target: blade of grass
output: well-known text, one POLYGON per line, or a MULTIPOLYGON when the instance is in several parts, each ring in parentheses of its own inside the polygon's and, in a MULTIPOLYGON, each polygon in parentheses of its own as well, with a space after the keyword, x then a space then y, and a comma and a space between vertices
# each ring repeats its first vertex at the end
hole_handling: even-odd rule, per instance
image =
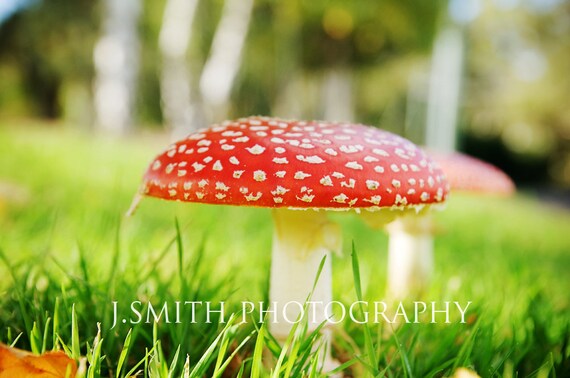
MULTIPOLYGON (((365 313, 362 305, 362 297, 361 280, 358 256, 357 255, 354 240, 352 243, 352 264, 353 276, 355 288, 357 299, 359 302, 359 309, 361 313, 365 313)), ((365 348, 367 352, 369 364, 372 368, 371 372, 374 376, 378 376, 378 362, 372 341, 372 337, 369 326, 366 322, 363 326, 364 326, 364 334, 365 348)))

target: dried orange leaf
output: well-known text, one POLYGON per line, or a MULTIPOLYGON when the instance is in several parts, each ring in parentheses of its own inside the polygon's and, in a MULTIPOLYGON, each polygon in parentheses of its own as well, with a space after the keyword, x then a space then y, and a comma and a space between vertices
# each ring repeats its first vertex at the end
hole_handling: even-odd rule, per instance
POLYGON ((76 362, 60 351, 48 352, 38 356, 26 351, 10 347, 4 344, 0 344, 0 378, 18 377, 25 378, 56 378, 75 377, 77 370, 76 362))

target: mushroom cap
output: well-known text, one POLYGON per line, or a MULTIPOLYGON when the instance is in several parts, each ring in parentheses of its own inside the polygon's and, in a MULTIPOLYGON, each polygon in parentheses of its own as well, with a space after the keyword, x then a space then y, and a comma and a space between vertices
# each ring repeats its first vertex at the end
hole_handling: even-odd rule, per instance
POLYGON ((461 191, 506 196, 515 193, 515 186, 513 182, 502 170, 491 164, 470 156, 456 152, 448 153, 429 151, 429 156, 433 158, 439 165, 444 172, 448 181, 452 191, 461 191))
POLYGON ((153 160, 145 174, 141 190, 142 194, 163 199, 190 202, 268 207, 341 209, 360 208, 374 210, 384 207, 406 207, 443 202, 448 194, 447 182, 440 168, 418 147, 408 140, 388 132, 358 124, 334 123, 315 121, 294 121, 263 117, 251 117, 232 121, 227 121, 193 133, 172 145, 153 160))

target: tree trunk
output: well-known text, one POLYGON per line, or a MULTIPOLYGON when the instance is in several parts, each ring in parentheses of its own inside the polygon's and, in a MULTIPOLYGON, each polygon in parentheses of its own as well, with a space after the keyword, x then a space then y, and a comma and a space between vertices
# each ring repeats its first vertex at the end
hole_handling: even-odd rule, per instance
POLYGON ((162 65, 160 83, 162 109, 165 120, 175 139, 187 133, 205 126, 206 122, 199 101, 193 92, 191 84, 192 80, 186 58, 187 49, 191 40, 194 21, 198 0, 168 0, 166 4, 159 39, 159 45, 162 56, 162 65))
POLYGON ((213 40, 210 56, 205 65, 200 80, 200 92, 213 121, 218 121, 227 117, 229 106, 231 90, 241 64, 241 57, 246 38, 254 4, 253 0, 226 0, 220 21, 213 40))
POLYGON ((322 91, 321 95, 322 101, 322 113, 323 119, 330 121, 335 121, 350 122, 354 120, 354 107, 353 84, 353 78, 351 70, 348 66, 329 67, 323 74, 322 83, 322 91))
POLYGON ((94 62, 96 73, 94 85, 94 105, 96 113, 96 121, 98 129, 118 135, 124 134, 131 128, 137 75, 139 64, 139 45, 137 31, 137 24, 140 11, 140 2, 136 0, 105 0, 103 15, 103 32, 94 49, 94 62))
POLYGON ((463 47, 464 43, 461 28, 454 26, 448 26, 437 35, 434 48, 432 62, 428 103, 426 133, 426 145, 431 148, 446 152, 451 152, 455 150, 456 140, 456 132, 459 108, 463 61, 463 47))

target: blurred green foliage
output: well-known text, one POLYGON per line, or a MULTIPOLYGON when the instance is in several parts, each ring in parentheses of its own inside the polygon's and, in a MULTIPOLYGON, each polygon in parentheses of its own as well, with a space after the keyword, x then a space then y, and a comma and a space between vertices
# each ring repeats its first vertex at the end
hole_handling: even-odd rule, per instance
MULTIPOLYGON (((431 48, 439 31, 450 25, 462 29, 465 42, 465 60, 460 122, 460 147, 476 155, 483 156, 514 174, 519 181, 553 180, 570 187, 570 77, 567 73, 570 56, 570 2, 554 0, 543 6, 532 0, 452 2, 467 7, 473 2, 481 8, 471 22, 459 25, 450 17, 448 1, 385 0, 381 1, 297 0, 286 1, 256 0, 239 73, 233 88, 230 116, 276 113, 289 98, 283 95, 292 82, 302 106, 297 117, 317 117, 322 94, 318 87, 325 71, 340 67, 352 73, 355 120, 385 128, 421 142, 420 132, 408 130, 411 123, 424 127, 431 48), (418 89, 421 93, 419 104, 412 108, 409 100, 418 89)), ((92 97, 93 67, 93 46, 100 33, 102 20, 102 3, 90 1, 42 0, 13 16, 0 26, 0 117, 29 117, 62 118, 78 127, 89 128, 93 123, 92 97)), ((141 43, 139 76, 135 111, 138 124, 152 126, 162 124, 159 76, 161 62, 158 40, 166 0, 147 1, 143 3, 139 27, 141 43)), ((223 10, 224 0, 199 1, 192 38, 187 54, 193 84, 196 88, 223 10)))

